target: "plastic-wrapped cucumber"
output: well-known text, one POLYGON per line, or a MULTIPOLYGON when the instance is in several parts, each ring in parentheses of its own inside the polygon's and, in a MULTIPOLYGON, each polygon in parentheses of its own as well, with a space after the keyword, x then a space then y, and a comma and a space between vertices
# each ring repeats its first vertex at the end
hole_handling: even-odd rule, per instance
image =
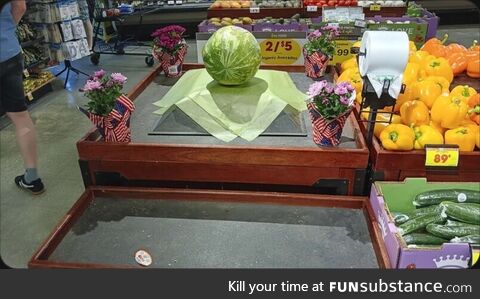
POLYGON ((480 244, 480 235, 466 235, 468 236, 461 237, 457 237, 450 240, 450 242, 455 243, 465 243, 476 244, 480 244))
POLYGON ((471 224, 466 223, 449 219, 448 218, 445 224, 447 226, 463 226, 472 227, 476 228, 480 230, 480 226, 479 225, 471 224))
POLYGON ((412 219, 404 223, 397 228, 399 228, 399 232, 401 235, 405 235, 418 230, 421 229, 425 228, 428 224, 433 223, 444 223, 447 218, 447 216, 444 211, 441 211, 441 212, 423 215, 412 219))
POLYGON ((402 213, 398 213, 394 212, 392 214, 394 218, 395 225, 400 225, 404 223, 409 220, 410 220, 411 217, 409 215, 402 213))
POLYGON ((405 235, 403 237, 407 245, 415 244, 416 245, 440 245, 444 243, 448 243, 448 239, 444 239, 430 234, 424 233, 413 233, 405 235))
POLYGON ((480 225, 480 204, 466 203, 468 204, 462 204, 450 202, 441 202, 441 206, 445 207, 445 211, 448 216, 453 219, 466 223, 480 225))
POLYGON ((425 229, 431 234, 437 236, 441 238, 451 239, 455 237, 463 237, 463 236, 479 234, 480 236, 480 226, 471 225, 465 226, 460 225, 456 226, 452 226, 435 224, 428 224, 425 229))
POLYGON ((480 204, 480 191, 469 190, 465 189, 444 189, 440 190, 435 190, 423 192, 417 195, 416 196, 413 202, 414 206, 420 207, 434 205, 439 204, 444 201, 449 201, 461 203, 475 203, 480 204))
POLYGON ((409 214, 412 218, 423 215, 432 213, 439 212, 443 209, 440 205, 433 205, 425 207, 415 209, 413 212, 409 213, 409 214))

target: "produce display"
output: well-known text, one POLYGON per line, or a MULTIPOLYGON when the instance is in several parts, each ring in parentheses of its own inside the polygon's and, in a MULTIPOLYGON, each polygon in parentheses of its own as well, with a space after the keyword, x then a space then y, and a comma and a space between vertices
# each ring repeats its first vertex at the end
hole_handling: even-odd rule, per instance
POLYGON ((252 33, 242 28, 235 26, 228 26, 222 28, 217 31, 210 37, 202 51, 203 59, 206 69, 213 79, 224 85, 240 85, 250 80, 255 75, 259 68, 261 60, 260 47, 252 33))
POLYGON ((46 61, 48 57, 47 56, 44 50, 41 46, 35 45, 33 46, 27 47, 23 49, 24 65, 25 68, 27 68, 38 63, 46 61))
POLYGON ((417 195, 413 201, 413 205, 418 208, 409 213, 393 213, 395 224, 398 228, 400 234, 407 245, 441 245, 448 242, 459 243, 467 243, 480 244, 480 191, 457 189, 443 190, 435 190, 423 192, 417 195))
POLYGON ((222 18, 211 18, 207 20, 208 24, 210 24, 219 27, 233 25, 240 25, 238 24, 245 25, 252 25, 254 21, 249 17, 242 17, 236 18, 224 17, 222 18))
POLYGON ((21 20, 17 26, 16 32, 19 40, 22 44, 23 43, 34 40, 40 37, 39 34, 35 28, 30 24, 22 20, 21 20))
POLYGON ((30 76, 29 77, 24 79, 23 83, 25 95, 26 94, 30 93, 42 86, 47 82, 54 78, 54 76, 51 72, 47 71, 44 71, 38 74, 30 74, 30 76))
POLYGON ((398 0, 394 1, 396 0, 391 1, 387 0, 385 1, 358 1, 358 6, 367 7, 371 6, 372 5, 379 5, 383 7, 403 7, 406 5, 404 1, 398 0))
MULTIPOLYGON (((392 125, 376 124, 375 135, 380 141, 385 149, 390 150, 408 151, 414 149, 423 149, 425 144, 453 144, 458 145, 461 151, 474 151, 475 147, 480 148, 480 99, 476 90, 468 85, 450 86, 454 78, 466 70, 466 75, 476 79, 480 74, 480 47, 474 42, 470 49, 458 44, 444 45, 446 37, 442 41, 434 38, 427 41, 418 52, 414 43, 410 41, 410 58, 404 72, 403 82, 406 86, 405 92, 398 97, 395 108, 389 107, 381 111, 377 119, 390 119, 391 112, 395 113, 392 118, 392 125), (464 60, 459 63, 458 57, 464 60)), ((337 81, 346 81, 356 85, 357 93, 361 93, 362 83, 355 57, 343 62, 341 66, 341 74, 337 81)), ((362 113, 362 118, 368 119, 368 113, 362 113)), ((357 97, 357 101, 361 103, 361 97, 357 97)))
POLYGON ((210 9, 243 9, 252 7, 269 8, 297 8, 301 7, 301 2, 298 0, 263 0, 247 1, 243 0, 239 1, 235 0, 218 0, 213 3, 210 7, 210 9))
POLYGON ((325 7, 346 6, 358 6, 358 1, 356 0, 303 0, 304 7, 305 6, 310 6, 325 7))

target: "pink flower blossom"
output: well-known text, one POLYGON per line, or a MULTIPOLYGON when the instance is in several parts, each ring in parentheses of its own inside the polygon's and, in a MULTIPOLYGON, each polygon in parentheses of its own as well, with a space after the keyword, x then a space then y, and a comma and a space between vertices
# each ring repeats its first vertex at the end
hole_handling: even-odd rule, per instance
POLYGON ((343 96, 341 95, 344 95, 348 93, 348 92, 347 88, 343 86, 339 85, 337 85, 334 90, 335 94, 343 96))
POLYGON ((84 93, 85 92, 89 92, 90 91, 102 89, 102 83, 96 80, 88 80, 83 88, 84 93))
POLYGON ((126 83, 127 79, 128 78, 124 76, 120 73, 112 73, 110 77, 111 77, 112 81, 120 85, 122 85, 126 83))
POLYGON ((102 79, 103 77, 106 73, 102 68, 101 70, 94 72, 93 77, 98 79, 102 79))
POLYGON ((325 80, 321 80, 323 81, 316 82, 310 85, 307 95, 311 96, 312 97, 319 95, 324 89, 328 84, 329 83, 325 80))

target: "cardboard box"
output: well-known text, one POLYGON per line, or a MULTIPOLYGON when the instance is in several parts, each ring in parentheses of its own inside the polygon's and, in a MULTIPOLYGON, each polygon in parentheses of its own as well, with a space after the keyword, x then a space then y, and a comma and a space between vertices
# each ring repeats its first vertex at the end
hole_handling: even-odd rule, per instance
POLYGON ((425 178, 409 178, 402 182, 376 182, 372 188, 370 196, 371 205, 376 219, 380 227, 392 268, 468 268, 471 257, 471 249, 469 244, 458 243, 446 243, 441 246, 433 247, 407 246, 402 238, 399 234, 394 222, 391 211, 400 212, 408 212, 415 209, 412 202, 417 193, 439 189, 459 188, 475 190, 480 190, 479 182, 463 183, 454 182, 442 183, 428 183, 425 178))
POLYGON ((408 34, 410 41, 413 41, 416 45, 419 49, 425 42, 427 34, 428 26, 427 22, 421 18, 401 17, 389 17, 387 18, 379 16, 376 16, 370 20, 372 20, 379 23, 372 24, 367 22, 367 29, 370 30, 393 31, 404 31, 408 34), (408 21, 411 23, 395 23, 398 22, 404 22, 408 21))

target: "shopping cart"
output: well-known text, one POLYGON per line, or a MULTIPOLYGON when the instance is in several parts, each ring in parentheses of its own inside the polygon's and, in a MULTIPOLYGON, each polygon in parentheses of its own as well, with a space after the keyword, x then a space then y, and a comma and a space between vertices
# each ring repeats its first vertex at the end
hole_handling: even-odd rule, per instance
MULTIPOLYGON (((162 8, 157 7, 155 8, 138 10, 130 14, 126 14, 113 16, 105 16, 104 11, 97 11, 94 20, 94 37, 92 46, 90 60, 94 65, 98 65, 102 54, 111 55, 145 56, 145 63, 149 66, 153 66, 154 62, 154 59, 151 53, 152 44, 135 41, 134 39, 123 35, 123 23, 129 18, 139 18, 138 25, 142 25, 143 17, 148 14, 156 12, 162 8), (104 42, 100 43, 101 39, 99 37, 102 23, 107 23, 110 22, 115 32, 115 36, 113 45, 109 42, 104 42), (145 46, 149 47, 148 53, 126 52, 125 49, 128 46, 135 46, 140 47, 145 46)), ((102 34, 106 34, 105 29, 102 34)))

